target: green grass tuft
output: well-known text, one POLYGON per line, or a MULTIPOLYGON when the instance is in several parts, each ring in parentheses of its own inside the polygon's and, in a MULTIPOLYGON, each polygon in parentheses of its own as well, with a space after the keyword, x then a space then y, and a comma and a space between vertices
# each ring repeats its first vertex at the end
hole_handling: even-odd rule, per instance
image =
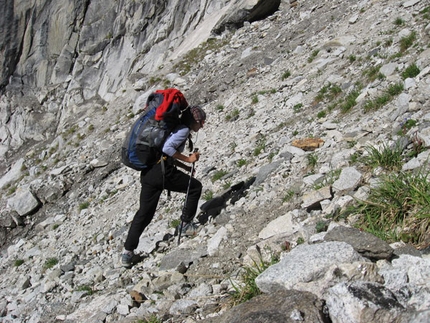
POLYGON ((424 173, 421 171, 417 173, 411 172, 404 172, 392 173, 381 178, 378 186, 372 189, 369 196, 366 201, 363 201, 348 210, 361 215, 360 220, 357 226, 364 230, 373 234, 388 242, 402 241, 416 245, 422 244, 430 229, 430 188, 429 173, 424 173))

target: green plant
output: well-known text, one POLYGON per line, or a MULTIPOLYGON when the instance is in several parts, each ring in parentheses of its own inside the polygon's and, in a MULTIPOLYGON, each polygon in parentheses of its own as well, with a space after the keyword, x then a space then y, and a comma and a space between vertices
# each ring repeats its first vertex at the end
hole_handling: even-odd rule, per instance
POLYGON ((317 190, 321 188, 326 186, 331 185, 339 178, 341 171, 341 169, 335 169, 337 170, 332 170, 328 172, 325 176, 323 181, 320 183, 315 183, 313 186, 314 189, 317 190))
POLYGON ((155 314, 154 314, 149 317, 150 318, 144 318, 146 319, 136 321, 135 323, 162 323, 162 320, 158 318, 155 314))
POLYGON ((355 62, 356 60, 356 56, 354 55, 350 55, 349 54, 348 59, 350 62, 351 63, 355 62))
POLYGON ((226 121, 233 121, 237 120, 237 117, 238 119, 240 113, 238 109, 235 109, 231 112, 232 113, 226 116, 226 121))
POLYGON ((303 244, 305 241, 303 237, 299 237, 296 242, 297 244, 298 245, 303 244))
POLYGON ((402 18, 398 17, 394 20, 394 24, 397 26, 405 25, 404 24, 404 20, 402 18))
POLYGON ((171 220, 169 227, 172 228, 176 228, 181 224, 181 220, 177 219, 172 219, 174 220, 171 220))
POLYGON ((77 291, 81 291, 85 292, 89 295, 91 295, 95 292, 94 291, 90 286, 86 285, 82 285, 80 286, 75 290, 77 291))
POLYGON ((331 85, 329 89, 329 99, 331 100, 338 96, 342 91, 343 90, 339 87, 341 86, 335 85, 331 85))
POLYGON ((350 160, 351 164, 355 164, 356 163, 359 161, 361 155, 357 152, 354 152, 354 153, 350 155, 350 160))
POLYGON ((403 82, 397 82, 399 83, 391 84, 390 84, 386 91, 391 97, 398 95, 403 92, 404 88, 404 86, 403 82))
POLYGON ((260 262, 253 261, 254 265, 250 266, 244 267, 241 277, 241 284, 237 285, 232 282, 233 287, 234 291, 231 295, 233 302, 233 306, 240 304, 249 300, 256 296, 261 294, 261 292, 255 283, 255 279, 264 271, 270 266, 279 262, 279 258, 272 255, 271 260, 269 261, 260 260, 260 262))
POLYGON ((317 95, 314 100, 316 103, 320 102, 324 100, 325 96, 328 92, 330 85, 325 85, 319 90, 317 95))
POLYGON ((271 162, 273 159, 273 157, 277 154, 274 152, 270 152, 268 156, 268 158, 271 162))
POLYGON ((222 105, 217 105, 216 110, 220 111, 221 113, 224 109, 224 106, 222 105))
POLYGON ((214 175, 213 175, 211 179, 212 181, 213 182, 214 182, 220 179, 228 173, 228 172, 223 170, 220 170, 216 171, 214 175))
POLYGON ((294 196, 295 195, 294 191, 290 190, 289 191, 288 190, 282 200, 283 203, 290 201, 294 196))
POLYGON ((319 50, 314 50, 311 54, 309 58, 308 57, 308 62, 311 63, 317 56, 319 52, 319 50))
POLYGON ((323 221, 321 220, 316 223, 316 227, 315 228, 317 233, 318 233, 322 232, 327 231, 328 227, 328 225, 327 221, 323 221))
POLYGON ((326 115, 326 111, 323 110, 319 112, 318 111, 317 118, 325 118, 327 114, 326 115))
POLYGON ((303 106, 303 104, 301 103, 299 103, 293 106, 293 108, 294 112, 296 113, 300 112, 300 111, 303 106))
POLYGON ((207 41, 201 44, 197 47, 191 50, 186 54, 184 55, 183 59, 174 66, 174 68, 181 76, 185 75, 190 72, 192 67, 197 65, 201 62, 208 51, 216 52, 220 50, 223 46, 229 42, 229 39, 223 39, 209 38, 207 41))
POLYGON ((247 163, 248 162, 244 159, 240 159, 240 161, 239 159, 237 163, 238 167, 240 167, 245 166, 247 163))
POLYGON ((251 101, 252 104, 255 104, 259 102, 258 95, 253 95, 251 101))
POLYGON ((412 150, 408 155, 408 156, 413 158, 418 156, 425 148, 425 145, 423 139, 419 138, 416 132, 411 138, 412 144, 412 150))
POLYGON ((417 121, 413 119, 408 119, 403 123, 401 125, 401 132, 398 134, 406 134, 409 130, 417 125, 417 121))
POLYGON ((428 7, 424 8, 424 9, 420 11, 420 14, 422 14, 424 19, 429 20, 430 20, 430 7, 428 7))
POLYGON ((417 67, 415 63, 414 63, 410 65, 401 73, 402 78, 404 79, 408 78, 412 78, 416 76, 420 73, 420 69, 417 67))
POLYGON ((318 160, 318 156, 316 154, 312 153, 307 155, 308 165, 313 169, 317 164, 318 160))
POLYGON ((265 150, 266 146, 266 142, 264 138, 259 140, 258 139, 257 146, 254 150, 253 153, 254 156, 258 156, 261 152, 265 150))
POLYGON ((224 190, 228 190, 231 186, 231 183, 232 182, 228 181, 224 183, 222 187, 223 187, 224 190))
POLYGON ((15 193, 17 189, 17 187, 15 186, 11 186, 8 188, 7 195, 11 195, 15 193))
POLYGON ((211 200, 213 197, 214 193, 210 190, 206 190, 204 193, 203 198, 206 201, 211 200))
POLYGON ((381 150, 373 146, 368 146, 364 148, 368 152, 368 156, 363 157, 363 163, 369 167, 374 168, 379 166, 385 169, 390 170, 396 170, 400 169, 403 163, 402 160, 402 153, 403 149, 399 143, 396 143, 391 147, 386 144, 382 145, 381 150))
POLYGON ((49 259, 48 257, 44 264, 43 268, 48 269, 52 268, 53 267, 59 263, 58 259, 54 257, 50 257, 49 259))
POLYGON ((372 82, 376 80, 377 79, 382 79, 386 77, 381 73, 380 72, 380 66, 374 66, 370 68, 363 71, 363 75, 367 76, 367 78, 368 82, 372 82))
POLYGON ((345 113, 351 110, 351 108, 355 106, 357 104, 356 99, 358 97, 359 93, 357 90, 355 90, 353 91, 347 95, 344 102, 342 103, 340 108, 342 113, 345 113))
POLYGON ((91 202, 86 201, 79 204, 79 209, 80 211, 84 209, 87 209, 89 207, 90 203, 91 202))
POLYGON ((387 39, 386 39, 384 43, 384 47, 388 48, 389 47, 393 44, 393 39, 391 38, 387 39))
POLYGON ((398 82, 400 83, 391 84, 385 91, 385 93, 372 100, 368 100, 364 103, 363 108, 365 112, 371 111, 372 110, 376 110, 384 106, 393 99, 394 96, 398 95, 404 90, 404 86, 402 82, 398 82))
POLYGON ((391 101, 391 96, 387 94, 384 94, 372 100, 368 100, 364 103, 363 108, 365 112, 368 112, 372 110, 377 110, 385 105, 389 102, 391 101))
POLYGON ((24 262, 24 260, 20 259, 18 259, 14 261, 14 266, 17 267, 21 266, 24 262))
POLYGON ((382 177, 377 187, 372 189, 366 201, 362 201, 355 206, 348 209, 357 214, 361 215, 358 226, 364 230, 370 232, 386 241, 391 242, 401 240, 408 243, 417 244, 421 243, 430 230, 430 188, 429 173, 421 171, 417 172, 406 172, 392 173, 382 177))
POLYGON ((404 37, 400 39, 400 52, 403 53, 409 48, 411 47, 416 39, 416 32, 414 31, 408 36, 404 37))
POLYGON ((284 72, 281 78, 282 80, 283 81, 289 77, 291 76, 291 72, 288 70, 284 72))

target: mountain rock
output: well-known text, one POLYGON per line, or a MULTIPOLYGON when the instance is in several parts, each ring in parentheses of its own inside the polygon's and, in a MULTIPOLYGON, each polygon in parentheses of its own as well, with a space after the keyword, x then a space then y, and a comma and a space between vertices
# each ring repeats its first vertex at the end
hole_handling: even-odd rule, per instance
POLYGON ((238 1, 123 1, 14 1, 2 2, 0 37, 0 247, 0 317, 5 323, 54 322, 76 323, 157 321, 164 322, 260 322, 266 320, 277 322, 430 322, 430 293, 429 222, 425 215, 417 222, 394 226, 390 235, 400 238, 389 243, 361 229, 362 214, 348 212, 348 207, 369 199, 387 175, 428 174, 430 107, 429 5, 427 1, 238 1), (121 268, 120 256, 130 223, 139 205, 139 173, 120 164, 120 148, 128 130, 144 106, 149 93, 168 86, 181 89, 190 104, 200 104, 209 115, 203 129, 191 138, 202 154, 195 171, 204 188, 199 212, 208 214, 196 237, 183 237, 179 246, 174 233, 184 201, 183 193, 162 194, 154 219, 141 236, 136 253, 137 263, 130 269, 121 268), (402 165, 396 170, 366 165, 370 146, 376 150, 401 148, 402 165), (248 274, 254 272, 257 296, 240 305, 237 293, 243 292, 248 274), (314 145, 295 147, 295 142, 311 141, 314 145), (215 210, 206 209, 212 199, 215 210), (409 236, 408 244, 399 240, 409 236))

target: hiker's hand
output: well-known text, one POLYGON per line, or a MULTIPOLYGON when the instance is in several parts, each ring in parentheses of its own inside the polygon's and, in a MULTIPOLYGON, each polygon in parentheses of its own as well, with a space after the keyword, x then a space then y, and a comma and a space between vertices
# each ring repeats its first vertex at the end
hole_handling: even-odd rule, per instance
POLYGON ((188 161, 191 163, 193 163, 199 160, 200 154, 199 152, 194 152, 196 153, 192 153, 188 158, 188 161))

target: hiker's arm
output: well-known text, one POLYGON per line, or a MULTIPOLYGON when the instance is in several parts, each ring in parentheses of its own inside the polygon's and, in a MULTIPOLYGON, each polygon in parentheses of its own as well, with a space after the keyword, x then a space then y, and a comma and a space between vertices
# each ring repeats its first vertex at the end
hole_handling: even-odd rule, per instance
POLYGON ((185 162, 189 163, 193 163, 199 160, 200 153, 198 152, 190 154, 192 155, 186 156, 182 154, 178 151, 176 151, 172 156, 174 159, 185 162))

